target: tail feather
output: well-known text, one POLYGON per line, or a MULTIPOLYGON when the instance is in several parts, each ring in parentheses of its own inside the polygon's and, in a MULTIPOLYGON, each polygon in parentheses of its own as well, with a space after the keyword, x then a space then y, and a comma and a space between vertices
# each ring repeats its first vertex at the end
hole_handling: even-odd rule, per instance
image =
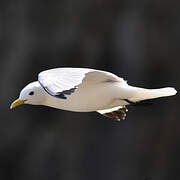
POLYGON ((152 89, 136 88, 134 86, 135 90, 134 88, 135 92, 134 95, 130 98, 129 99, 130 101, 135 102, 141 101, 144 100, 153 99, 163 97, 176 95, 175 94, 178 92, 174 89, 176 88, 169 87, 157 89, 152 89))

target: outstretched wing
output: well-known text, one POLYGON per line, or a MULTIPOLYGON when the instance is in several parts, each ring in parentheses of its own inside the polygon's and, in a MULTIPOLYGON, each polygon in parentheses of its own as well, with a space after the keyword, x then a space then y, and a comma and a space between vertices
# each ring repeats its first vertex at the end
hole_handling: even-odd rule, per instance
POLYGON ((55 68, 57 69, 52 69, 44 71, 40 73, 39 72, 38 80, 42 87, 51 95, 55 97, 64 99, 68 98, 64 95, 69 95, 74 92, 83 81, 85 81, 89 83, 96 83, 105 81, 109 82, 116 81, 120 81, 125 82, 123 79, 111 73, 103 71, 96 70, 85 68, 55 68))
POLYGON ((78 85, 81 83, 85 76, 85 74, 89 72, 91 70, 87 69, 69 68, 55 68, 57 69, 52 69, 44 71, 40 73, 39 72, 38 80, 42 87, 51 95, 59 98, 66 99, 65 95, 69 95, 74 92, 78 85))

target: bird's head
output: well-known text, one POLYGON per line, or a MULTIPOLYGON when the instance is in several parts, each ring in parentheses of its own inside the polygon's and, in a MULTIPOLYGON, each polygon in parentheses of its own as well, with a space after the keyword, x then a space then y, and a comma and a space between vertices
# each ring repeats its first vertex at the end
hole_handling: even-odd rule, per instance
POLYGON ((10 109, 12 109, 20 105, 25 104, 30 104, 37 105, 41 104, 42 100, 43 102, 44 96, 44 91, 42 87, 41 86, 38 81, 34 82, 33 82, 24 87, 20 93, 19 98, 16 100, 11 104, 10 109))

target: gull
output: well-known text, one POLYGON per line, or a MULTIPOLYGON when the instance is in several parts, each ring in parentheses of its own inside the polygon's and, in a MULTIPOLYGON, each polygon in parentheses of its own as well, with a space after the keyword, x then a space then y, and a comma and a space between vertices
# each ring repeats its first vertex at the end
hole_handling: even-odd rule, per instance
POLYGON ((11 109, 23 104, 42 105, 64 110, 78 112, 91 112, 95 111, 103 115, 116 120, 125 119, 127 110, 127 105, 135 105, 145 101, 146 100, 175 95, 177 92, 174 87, 170 87, 155 89, 149 89, 131 86, 123 78, 119 77, 112 73, 104 71, 86 68, 71 68, 65 67, 63 68, 56 68, 40 72, 38 76, 38 81, 32 82, 24 87, 20 93, 19 98, 12 103, 10 107, 11 109))

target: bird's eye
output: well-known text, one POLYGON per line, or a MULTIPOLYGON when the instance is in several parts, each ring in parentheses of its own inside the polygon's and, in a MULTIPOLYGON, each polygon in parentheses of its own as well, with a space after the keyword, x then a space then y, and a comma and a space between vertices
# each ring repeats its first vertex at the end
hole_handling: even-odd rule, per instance
POLYGON ((32 91, 28 94, 30 95, 34 95, 34 91, 32 91))

